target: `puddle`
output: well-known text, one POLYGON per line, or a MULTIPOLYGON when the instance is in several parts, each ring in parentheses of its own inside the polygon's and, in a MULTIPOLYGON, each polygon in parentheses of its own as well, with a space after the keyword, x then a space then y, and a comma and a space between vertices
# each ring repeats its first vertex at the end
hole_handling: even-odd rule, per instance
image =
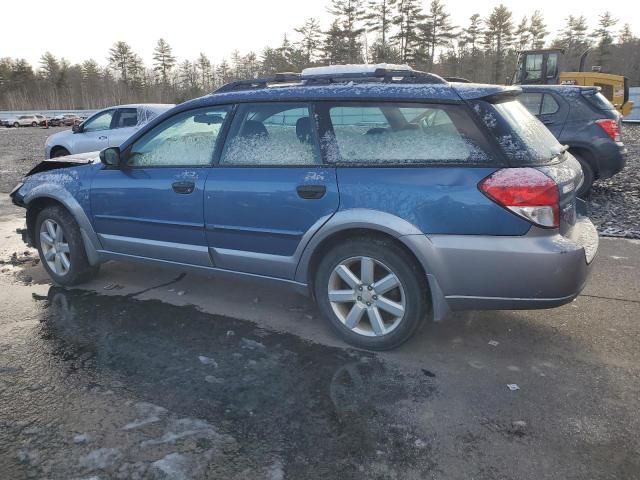
POLYGON ((368 353, 329 347, 306 342, 292 335, 260 330, 253 323, 207 314, 190 307, 176 307, 155 301, 145 301, 51 288, 46 299, 33 298, 40 312, 0 348, 3 411, 0 440, 5 465, 0 468, 10 478, 144 478, 421 478, 433 471, 429 440, 417 435, 409 418, 403 418, 405 404, 427 404, 434 394, 434 379, 420 372, 413 376, 396 371, 368 353))

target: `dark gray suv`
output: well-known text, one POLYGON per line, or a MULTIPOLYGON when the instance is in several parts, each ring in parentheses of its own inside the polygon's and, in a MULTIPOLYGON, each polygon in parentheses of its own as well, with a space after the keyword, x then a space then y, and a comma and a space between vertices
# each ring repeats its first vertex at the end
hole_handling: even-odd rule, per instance
POLYGON ((614 107, 600 92, 599 87, 588 87, 561 85, 522 86, 523 93, 519 97, 520 102, 533 114, 537 116, 563 145, 568 145, 572 154, 581 164, 584 174, 584 182, 577 192, 579 196, 584 196, 590 189, 595 179, 607 179, 622 170, 626 162, 626 149, 620 138, 621 117, 614 107))

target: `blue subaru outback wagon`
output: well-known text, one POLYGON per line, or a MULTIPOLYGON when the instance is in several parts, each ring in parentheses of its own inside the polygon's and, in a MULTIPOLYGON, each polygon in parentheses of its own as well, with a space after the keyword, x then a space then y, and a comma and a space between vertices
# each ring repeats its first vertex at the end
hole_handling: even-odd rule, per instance
POLYGON ((26 238, 37 247, 44 266, 55 282, 71 286, 96 273, 101 262, 109 260, 147 261, 202 271, 268 279, 313 295, 329 322, 348 343, 370 349, 391 349, 408 339, 427 316, 439 320, 452 311, 474 309, 530 309, 556 307, 574 299, 583 288, 598 246, 598 235, 589 219, 577 215, 576 192, 583 180, 580 165, 516 99, 521 89, 513 87, 449 83, 433 74, 385 65, 326 67, 229 84, 210 95, 181 104, 152 121, 117 148, 105 149, 98 158, 65 157, 43 162, 32 170, 12 193, 13 202, 26 208, 26 238))

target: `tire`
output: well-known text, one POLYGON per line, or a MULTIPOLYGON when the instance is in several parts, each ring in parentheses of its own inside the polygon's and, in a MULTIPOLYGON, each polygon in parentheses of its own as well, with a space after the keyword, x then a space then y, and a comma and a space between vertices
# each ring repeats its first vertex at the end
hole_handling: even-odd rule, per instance
POLYGON ((429 298, 426 277, 412 257, 388 242, 376 239, 354 238, 335 246, 324 255, 317 269, 314 281, 315 297, 321 311, 341 338, 353 346, 373 350, 387 350, 397 347, 409 339, 424 320, 429 309, 429 298), (373 284, 370 274, 362 275, 362 270, 371 271, 371 262, 373 262, 373 284), (382 284, 383 277, 390 281, 382 284), (329 291, 334 292, 331 300, 329 291), (404 307, 399 311, 398 306, 404 307))
POLYGON ((37 127, 38 125, 38 123, 36 122, 32 122, 31 125, 33 127, 37 127))
POLYGON ((576 193, 577 196, 583 198, 588 196, 593 184, 595 176, 593 170, 589 164, 580 156, 574 153, 572 154, 580 164, 583 172, 584 180, 582 184, 576 193))
POLYGON ((55 158, 70 155, 70 152, 66 149, 62 147, 58 147, 53 149, 51 154, 51 158, 55 158))
POLYGON ((93 267, 89 264, 79 228, 76 222, 69 212, 61 206, 50 206, 43 209, 37 216, 35 224, 34 235, 36 244, 42 264, 49 275, 55 283, 66 286, 76 285, 88 280, 97 274, 99 267, 93 267))
POLYGON ((14 122, 13 127, 15 128, 19 128, 20 126, 21 125, 17 122, 14 122))

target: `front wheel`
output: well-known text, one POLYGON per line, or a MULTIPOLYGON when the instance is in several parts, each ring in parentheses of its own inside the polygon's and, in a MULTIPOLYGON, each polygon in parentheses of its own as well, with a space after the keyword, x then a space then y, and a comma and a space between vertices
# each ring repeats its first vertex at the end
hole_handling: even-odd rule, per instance
POLYGON ((35 239, 40 258, 45 270, 56 283, 68 286, 84 282, 89 279, 97 273, 99 267, 93 267, 89 264, 78 226, 69 212, 61 206, 51 206, 43 209, 37 216, 35 227, 35 239))
POLYGON ((20 124, 18 122, 14 122, 13 125, 13 127, 18 128, 20 127, 20 124))
POLYGON ((388 242, 360 238, 346 241, 330 250, 323 258, 318 267, 314 285, 316 299, 320 308, 333 327, 346 342, 358 347, 375 350, 385 350, 395 348, 409 339, 425 318, 428 310, 428 290, 425 274, 417 267, 415 259, 388 242))

